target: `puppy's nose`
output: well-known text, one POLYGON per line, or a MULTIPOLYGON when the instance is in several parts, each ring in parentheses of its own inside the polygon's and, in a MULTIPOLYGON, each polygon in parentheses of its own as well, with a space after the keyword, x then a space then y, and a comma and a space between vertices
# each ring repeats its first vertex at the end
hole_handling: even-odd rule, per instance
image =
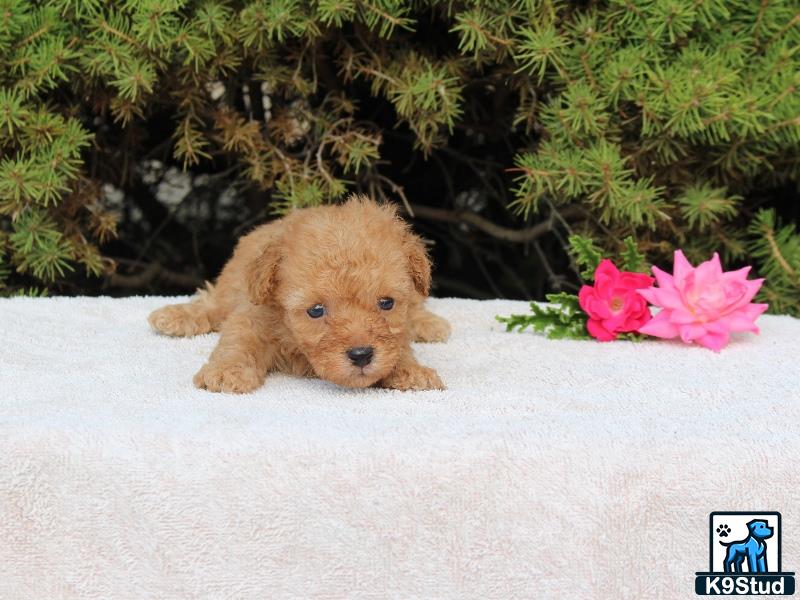
POLYGON ((368 365, 372 360, 374 352, 373 347, 355 347, 348 350, 346 354, 354 365, 361 367, 368 365))

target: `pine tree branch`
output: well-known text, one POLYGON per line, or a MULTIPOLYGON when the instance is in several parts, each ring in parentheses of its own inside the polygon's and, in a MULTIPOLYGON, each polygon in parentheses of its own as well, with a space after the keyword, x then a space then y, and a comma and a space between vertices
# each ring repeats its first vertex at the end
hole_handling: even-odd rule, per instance
MULTIPOLYGON (((449 210, 436 208, 415 204, 410 204, 414 217, 431 220, 459 224, 469 224, 497 239, 517 243, 526 243, 545 235, 553 229, 553 220, 551 219, 523 229, 513 229, 498 225, 470 210, 462 209, 449 210)), ((561 216, 566 219, 578 218, 584 214, 583 209, 576 205, 570 205, 559 211, 561 216)))
POLYGON ((107 282, 110 287, 138 289, 146 288, 151 283, 155 281, 161 281, 168 284, 184 288, 197 288, 202 286, 204 282, 203 278, 192 274, 172 271, 163 267, 157 261, 146 265, 142 271, 134 275, 125 275, 117 273, 113 273, 108 277, 107 282))
POLYGON ((790 278, 797 279, 797 273, 791 266, 785 258, 775 238, 774 231, 768 230, 763 233, 767 241, 771 250, 772 256, 777 263, 786 273, 790 278))

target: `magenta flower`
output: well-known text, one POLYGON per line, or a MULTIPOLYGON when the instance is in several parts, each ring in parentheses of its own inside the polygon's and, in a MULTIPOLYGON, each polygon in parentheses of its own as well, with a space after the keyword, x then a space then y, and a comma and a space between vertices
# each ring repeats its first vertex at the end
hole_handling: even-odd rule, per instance
POLYGON ((616 339, 619 333, 631 332, 635 331, 652 317, 644 299, 636 293, 637 289, 647 288, 653 284, 653 278, 645 274, 625 271, 620 272, 611 260, 603 259, 595 270, 593 286, 583 285, 579 292, 579 305, 588 314, 587 329, 589 334, 600 341, 610 341, 616 339))
POLYGON ((686 343, 697 343, 717 352, 728 343, 731 332, 748 331, 759 333, 755 320, 768 308, 767 304, 750 303, 763 283, 763 279, 746 280, 751 267, 723 273, 718 253, 714 254, 711 260, 702 263, 695 268, 687 260, 680 249, 674 252, 674 271, 671 275, 653 266, 653 270, 658 286, 636 291, 654 306, 662 307, 661 311, 639 329, 640 333, 662 338, 674 338, 679 336, 686 343))

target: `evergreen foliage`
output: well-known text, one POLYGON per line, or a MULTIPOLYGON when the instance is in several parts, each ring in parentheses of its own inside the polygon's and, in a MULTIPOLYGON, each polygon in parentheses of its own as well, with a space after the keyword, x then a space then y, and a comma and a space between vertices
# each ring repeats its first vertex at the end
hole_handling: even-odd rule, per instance
POLYGON ((751 236, 749 252, 761 265, 761 273, 766 279, 763 288, 762 296, 770 305, 774 312, 797 313, 797 304, 800 297, 800 236, 793 225, 781 226, 773 210, 761 210, 756 215, 748 230, 751 236))
POLYGON ((543 334, 552 339, 592 339, 585 326, 588 318, 579 305, 577 296, 567 293, 547 294, 546 298, 549 304, 541 305, 534 302, 530 303, 531 313, 523 315, 513 314, 508 317, 496 316, 498 322, 505 324, 507 331, 516 331, 522 332, 530 327, 534 332, 543 334))
MULTIPOLYGON (((448 146, 460 128, 490 103, 503 118, 493 127, 517 152, 513 164, 501 165, 514 178, 508 206, 521 224, 556 223, 550 228, 582 235, 581 266, 587 272, 597 256, 622 256, 631 271, 669 262, 676 246, 697 262, 719 250, 726 265, 753 262, 757 273, 768 278, 761 297, 776 311, 800 315, 800 238, 791 214, 781 220, 761 191, 800 182, 800 8, 795 0, 614 0, 586 3, 546 0, 409 1, 405 0, 119 0, 0 0, 0 287, 11 293, 19 289, 54 290, 77 275, 109 275, 116 265, 103 254, 103 244, 116 236, 119 214, 104 201, 103 184, 129 188, 143 158, 165 155, 185 168, 230 173, 243 186, 259 190, 274 213, 334 200, 348 189, 408 203, 401 181, 386 176, 383 143, 394 132, 378 127, 358 101, 362 89, 392 110, 395 129, 410 131, 421 160, 448 146), (170 128, 167 142, 149 143, 164 126, 170 128)), ((507 180, 487 173, 487 160, 478 175, 498 188, 507 180)))
MULTIPOLYGON (((513 314, 508 317, 496 316, 498 322, 505 324, 507 331, 524 331, 530 327, 534 332, 543 334, 552 339, 592 339, 586 327, 588 315, 581 307, 577 295, 565 292, 545 295, 549 305, 540 305, 535 302, 530 303, 531 313, 523 315, 513 314)), ((570 255, 580 269, 581 277, 588 286, 593 283, 595 270, 601 261, 606 257, 590 238, 575 234, 569 237, 570 255)), ((620 270, 639 272, 650 271, 644 256, 639 250, 635 241, 631 236, 623 239, 624 249, 620 260, 613 260, 620 270)), ((644 337, 639 333, 630 332, 617 334, 619 339, 638 341, 644 337)))

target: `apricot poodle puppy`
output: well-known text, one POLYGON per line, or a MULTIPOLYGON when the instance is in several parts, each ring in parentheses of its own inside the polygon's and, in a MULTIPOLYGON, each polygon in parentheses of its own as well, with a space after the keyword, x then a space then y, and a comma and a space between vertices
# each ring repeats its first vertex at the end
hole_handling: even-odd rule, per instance
POLYGON ((447 321, 423 308, 429 290, 431 265, 423 243, 389 205, 380 205, 364 197, 352 196, 345 204, 297 210, 286 217, 261 226, 242 238, 214 286, 210 284, 189 303, 166 306, 151 313, 148 320, 154 329, 169 336, 190 336, 220 330, 220 339, 208 361, 194 377, 194 384, 209 391, 243 393, 259 388, 269 371, 280 371, 300 376, 317 376, 343 386, 362 387, 373 385, 402 390, 444 389, 443 383, 433 369, 420 365, 413 356, 411 341, 433 342, 446 340, 451 330, 447 321))

